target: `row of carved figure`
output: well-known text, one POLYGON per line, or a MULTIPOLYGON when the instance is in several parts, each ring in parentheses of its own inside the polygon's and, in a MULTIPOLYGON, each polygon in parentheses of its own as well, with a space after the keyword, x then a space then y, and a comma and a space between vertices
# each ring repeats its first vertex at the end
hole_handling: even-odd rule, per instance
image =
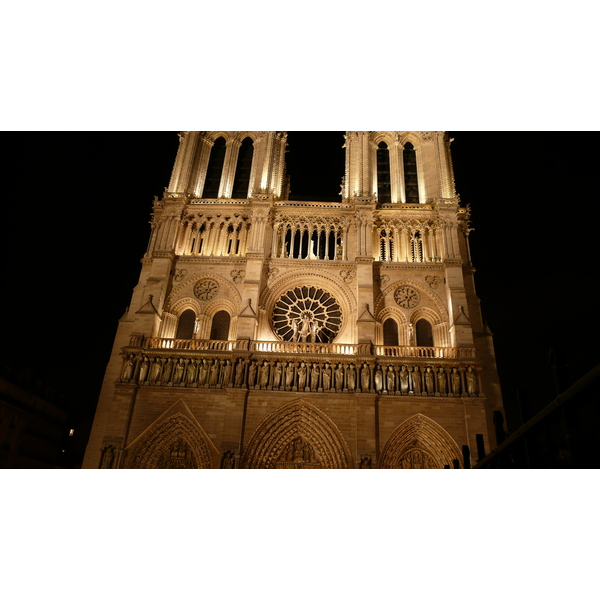
POLYGON ((153 357, 130 354, 125 359, 120 382, 159 385, 222 388, 232 387, 241 388, 315 392, 343 391, 352 392, 356 391, 395 394, 476 396, 479 389, 476 372, 473 367, 418 366, 389 364, 348 364, 324 362, 290 361, 238 358, 234 365, 230 359, 153 357))

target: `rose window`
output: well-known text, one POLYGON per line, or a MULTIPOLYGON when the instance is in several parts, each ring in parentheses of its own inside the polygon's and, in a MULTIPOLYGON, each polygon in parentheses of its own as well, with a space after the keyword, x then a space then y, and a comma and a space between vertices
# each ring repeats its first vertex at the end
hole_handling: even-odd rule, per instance
POLYGON ((330 293, 313 286, 304 286, 295 288, 283 294, 275 304, 273 315, 273 325, 276 336, 285 341, 330 343, 334 340, 341 328, 342 322, 342 312, 338 302, 330 293))

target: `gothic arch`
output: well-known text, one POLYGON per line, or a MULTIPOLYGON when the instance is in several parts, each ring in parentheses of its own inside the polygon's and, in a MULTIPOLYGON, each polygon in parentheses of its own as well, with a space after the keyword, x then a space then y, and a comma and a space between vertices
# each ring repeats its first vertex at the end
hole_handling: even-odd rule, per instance
POLYGON ((410 315, 410 322, 416 330, 417 321, 423 319, 431 324, 434 346, 441 347, 445 347, 449 345, 448 328, 448 324, 440 318, 440 315, 435 311, 428 307, 417 307, 410 315))
POLYGON ((132 444, 133 450, 129 463, 129 468, 140 468, 145 469, 170 468, 164 465, 174 461, 170 457, 174 452, 182 456, 175 457, 175 462, 180 461, 184 468, 212 468, 211 454, 206 435, 200 426, 192 421, 189 417, 181 412, 177 412, 165 418, 160 419, 151 426, 132 444))
MULTIPOLYGON (((380 314, 391 306, 385 306, 387 296, 391 294, 391 302, 395 303, 393 299, 393 295, 396 289, 403 285, 409 285, 417 289, 423 298, 427 298, 435 308, 429 308, 432 314, 436 314, 436 323, 449 322, 448 314, 445 306, 437 294, 433 293, 430 288, 419 281, 410 279, 402 279, 396 281, 384 288, 376 298, 374 307, 377 320, 380 320, 380 314)), ((417 311, 426 307, 422 306, 414 310, 417 311)), ((391 307, 396 308, 392 303, 391 307)), ((412 316, 413 312, 410 319, 412 322, 412 316)))
POLYGON ((186 310, 190 309, 194 311, 197 317, 203 312, 198 301, 192 298, 184 297, 175 302, 169 311, 173 314, 178 318, 180 317, 182 313, 186 310))
MULTIPOLYGON (((164 307, 173 306, 179 303, 182 295, 191 300, 194 295, 193 291, 195 283, 200 280, 206 278, 215 280, 219 283, 219 287, 217 299, 223 299, 227 298, 232 303, 235 308, 233 312, 236 315, 241 309, 241 296, 236 286, 222 276, 210 271, 206 271, 187 277, 184 281, 171 291, 164 307)), ((203 314, 206 309, 199 309, 198 314, 203 314)), ((198 302, 198 307, 202 306, 198 302)))
POLYGON ((383 332, 384 324, 388 319, 392 319, 396 323, 398 330, 398 339, 399 345, 409 345, 405 339, 405 332, 408 321, 405 314, 398 308, 394 307, 384 307, 379 313, 377 318, 376 333, 376 344, 380 345, 384 345, 384 334, 383 332))
POLYGON ((283 465, 290 467, 311 464, 321 468, 337 469, 352 468, 354 464, 349 448, 341 432, 330 418, 313 404, 303 400, 294 400, 279 407, 265 418, 256 429, 246 447, 242 461, 242 468, 276 468, 283 465), (297 440, 302 440, 302 444, 307 444, 312 461, 306 460, 306 454, 301 458, 288 456, 291 447, 292 454, 297 440))
POLYGON ((446 465, 452 467, 454 460, 458 460, 462 469, 464 465, 460 449, 454 440, 446 430, 430 418, 422 414, 418 413, 400 424, 393 432, 383 448, 379 463, 379 468, 414 468, 416 463, 420 462, 421 468, 442 468, 446 465))

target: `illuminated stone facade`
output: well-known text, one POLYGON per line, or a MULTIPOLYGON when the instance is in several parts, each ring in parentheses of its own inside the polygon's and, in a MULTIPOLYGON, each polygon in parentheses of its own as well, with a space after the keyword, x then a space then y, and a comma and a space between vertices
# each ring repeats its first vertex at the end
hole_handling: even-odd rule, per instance
POLYGON ((284 164, 286 132, 183 132, 171 180, 162 198, 155 198, 150 241, 129 309, 120 321, 83 467, 93 468, 464 468, 466 458, 495 447, 494 419, 503 411, 491 337, 482 322, 468 249, 469 209, 461 206, 455 191, 448 135, 442 132, 346 132, 346 164, 340 202, 291 202, 284 164))

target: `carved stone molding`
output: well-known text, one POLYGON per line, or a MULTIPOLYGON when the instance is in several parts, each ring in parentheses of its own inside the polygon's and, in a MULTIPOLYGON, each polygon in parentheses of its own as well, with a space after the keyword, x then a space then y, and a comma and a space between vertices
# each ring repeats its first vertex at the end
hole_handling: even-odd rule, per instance
POLYGON ((441 283, 443 279, 439 276, 435 275, 426 275, 425 279, 429 286, 433 289, 437 289, 441 283))
POLYGON ((356 273, 352 270, 340 270, 340 275, 342 279, 346 284, 350 284, 354 280, 355 274, 356 273))
POLYGON ((463 463, 462 454, 457 444, 446 430, 430 418, 420 413, 408 419, 398 426, 391 435, 384 447, 380 459, 380 468, 442 468, 446 465, 452 466, 454 460, 458 460, 461 466, 463 463))
POLYGON ((230 272, 232 279, 235 283, 242 283, 244 279, 245 274, 245 270, 235 270, 235 269, 230 272))
POLYGON ((209 449, 201 433, 185 414, 177 413, 156 424, 145 434, 131 460, 129 468, 212 468, 209 449))

